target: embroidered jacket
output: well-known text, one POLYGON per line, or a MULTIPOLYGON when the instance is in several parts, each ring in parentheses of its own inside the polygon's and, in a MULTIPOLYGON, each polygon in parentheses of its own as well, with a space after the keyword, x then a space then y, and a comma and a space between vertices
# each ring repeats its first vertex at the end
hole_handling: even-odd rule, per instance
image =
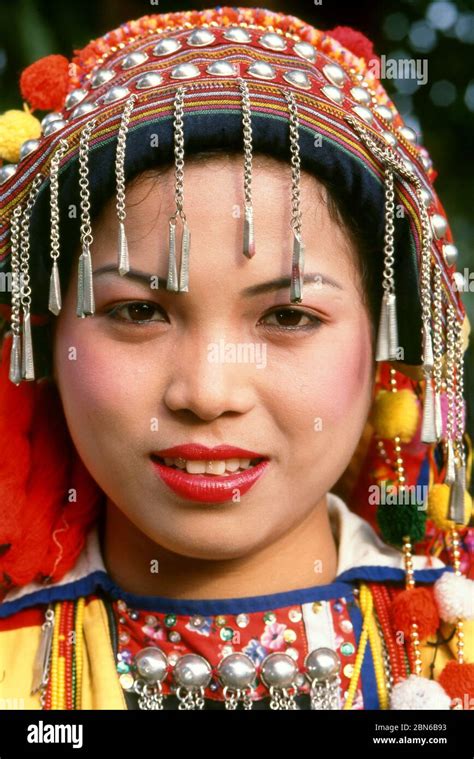
MULTIPOLYGON (((309 708, 309 680, 304 673, 303 660, 312 649, 326 647, 336 652, 341 662, 338 704, 342 709, 352 688, 351 709, 386 709, 393 681, 412 672, 413 659, 408 645, 397 638, 396 624, 390 624, 390 604, 394 596, 404 588, 403 554, 383 543, 368 523, 350 511, 338 496, 328 493, 328 508, 338 551, 337 575, 332 583, 283 592, 237 598, 190 600, 136 595, 122 591, 108 574, 102 559, 97 527, 91 533, 75 567, 55 584, 47 586, 32 584, 9 592, 0 606, 0 708, 27 709, 55 708, 50 695, 42 705, 39 692, 31 694, 32 678, 47 608, 62 609, 64 615, 77 620, 80 607, 83 624, 80 636, 64 649, 65 666, 72 662, 75 693, 67 695, 58 708, 103 709, 137 709, 137 696, 125 688, 123 676, 129 672, 132 656, 143 646, 158 646, 166 655, 171 669, 182 654, 197 653, 206 658, 214 669, 226 654, 241 651, 250 657, 258 669, 267 655, 276 652, 287 652, 298 665, 296 708, 309 708), (368 590, 374 603, 370 613, 361 608, 361 589, 368 590), (370 632, 365 648, 360 642, 364 624, 370 632)), ((456 655, 452 626, 443 623, 435 636, 422 642, 423 676, 437 679, 445 664, 456 655)), ((444 571, 450 571, 438 559, 414 556, 415 582, 431 587, 444 571)), ((223 708, 223 690, 216 675, 205 689, 205 708, 223 708)), ((268 708, 269 692, 262 680, 256 679, 252 695, 252 708, 268 708)), ((474 622, 465 622, 465 662, 474 661, 474 622)), ((176 689, 170 676, 163 683, 165 708, 177 708, 176 689)))

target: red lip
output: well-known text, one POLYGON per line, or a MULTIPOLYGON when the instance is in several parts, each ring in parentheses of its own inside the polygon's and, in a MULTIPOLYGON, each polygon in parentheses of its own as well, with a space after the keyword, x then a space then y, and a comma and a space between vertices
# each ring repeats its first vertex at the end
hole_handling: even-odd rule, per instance
POLYGON ((156 452, 153 454, 162 458, 166 457, 173 458, 181 457, 187 460, 210 460, 234 458, 247 458, 251 459, 258 458, 266 458, 260 453, 227 445, 221 445, 211 448, 195 443, 176 446, 156 452))
POLYGON ((244 495, 258 480, 267 468, 269 461, 263 460, 246 470, 225 476, 198 474, 190 474, 183 470, 168 466, 152 457, 152 464, 155 470, 165 484, 178 495, 189 500, 205 503, 221 503, 234 499, 237 490, 240 497, 244 495))

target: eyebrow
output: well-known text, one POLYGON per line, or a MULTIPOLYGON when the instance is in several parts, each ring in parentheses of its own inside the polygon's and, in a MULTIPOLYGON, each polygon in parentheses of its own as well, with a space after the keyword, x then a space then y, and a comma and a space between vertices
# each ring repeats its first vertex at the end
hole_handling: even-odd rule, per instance
MULTIPOLYGON (((166 288, 167 280, 155 274, 150 274, 134 269, 130 269, 124 277, 120 275, 116 264, 109 264, 95 270, 92 275, 95 277, 107 273, 111 273, 116 275, 123 279, 127 277, 146 285, 149 289, 151 278, 158 278, 158 288, 166 288)), ((291 277, 287 276, 283 276, 272 280, 248 287, 242 290, 241 294, 245 296, 250 297, 291 287, 291 277)), ((344 289, 339 282, 330 277, 319 272, 305 273, 303 280, 305 284, 318 284, 318 287, 324 285, 342 290, 344 289)))

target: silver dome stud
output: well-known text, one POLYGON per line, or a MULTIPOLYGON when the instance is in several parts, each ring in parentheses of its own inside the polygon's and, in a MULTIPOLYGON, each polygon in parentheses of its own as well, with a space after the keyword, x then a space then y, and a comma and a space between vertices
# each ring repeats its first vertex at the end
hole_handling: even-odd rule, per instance
POLYGON ((233 42, 242 43, 247 43, 251 42, 252 38, 249 32, 245 29, 241 27, 231 27, 225 31, 223 35, 225 39, 233 42))
POLYGON ((364 87, 355 86, 351 88, 350 92, 354 100, 359 103, 363 105, 368 105, 371 101, 371 97, 369 93, 364 87))
POLYGON ((65 103, 65 109, 69 109, 74 107, 84 100, 87 95, 87 90, 81 88, 77 88, 69 93, 66 98, 65 103))
POLYGON ((453 266, 457 262, 458 256, 458 250, 456 246, 451 243, 447 243, 443 245, 442 250, 444 258, 448 266, 453 266))
POLYGON ((327 680, 338 674, 340 667, 340 660, 336 652, 329 648, 322 647, 313 650, 307 654, 304 663, 307 678, 312 682, 315 681, 319 682, 327 680))
POLYGON ((173 68, 171 72, 170 77, 174 79, 189 79, 198 76, 200 72, 198 67, 196 65, 189 63, 182 63, 173 68))
POLYGON ((219 76, 236 76, 238 72, 235 66, 231 63, 227 61, 215 61, 207 66, 206 70, 208 74, 219 76))
POLYGON ((398 127, 398 132, 408 141, 413 144, 417 144, 417 135, 415 131, 409 127, 405 126, 398 127))
POLYGON ((135 662, 138 674, 149 683, 161 682, 166 678, 168 666, 167 658, 161 649, 157 647, 150 646, 139 651, 135 657, 135 662))
POLYGON ((297 42, 293 48, 294 52, 300 57, 313 63, 316 61, 316 50, 312 44, 305 42, 297 42))
POLYGON ((398 145, 398 141, 394 134, 388 130, 384 130, 382 134, 383 137, 389 146, 390 145, 391 147, 395 147, 398 145))
POLYGON ((115 77, 115 72, 110 69, 100 69, 92 76, 91 81, 91 88, 95 89, 110 81, 115 77))
POLYGON ((424 204, 427 208, 432 204, 433 198, 432 194, 427 188, 423 187, 420 190, 421 197, 424 204))
POLYGON ((120 86, 116 86, 109 89, 103 97, 102 102, 106 104, 114 102, 124 98, 129 94, 129 89, 126 87, 120 86))
POLYGON ((329 82, 337 87, 342 87, 346 79, 346 75, 342 68, 339 65, 331 63, 332 64, 327 64, 323 67, 322 71, 324 75, 329 82))
POLYGON ((88 102, 89 103, 82 103, 75 108, 71 115, 72 119, 82 116, 89 113, 97 108, 97 104, 88 102))
POLYGON ((142 64, 148 60, 148 56, 146 52, 142 51, 136 51, 127 55, 123 60, 121 65, 123 70, 127 70, 135 67, 142 64))
POLYGON ((274 32, 269 32, 262 35, 259 39, 260 44, 264 47, 268 49, 279 51, 287 49, 287 43, 285 39, 280 35, 274 32))
POLYGON ((272 687, 281 688, 288 688, 293 684, 298 670, 295 661, 288 654, 276 652, 266 656, 261 665, 261 677, 264 683, 268 688, 272 687))
POLYGON ((390 123, 394 120, 394 115, 390 108, 384 105, 375 105, 374 110, 377 114, 379 116, 386 121, 390 123))
POLYGON ((453 278, 455 289, 459 292, 463 292, 467 291, 468 287, 466 280, 462 272, 457 271, 453 273, 453 278))
POLYGON ((204 688, 209 684, 212 674, 212 669, 208 661, 202 656, 195 654, 185 654, 178 659, 174 668, 174 677, 178 685, 182 686, 188 689, 199 688, 204 688))
POLYGON ((447 230, 447 221, 445 217, 439 214, 435 213, 430 218, 433 233, 436 239, 441 239, 445 234, 447 230))
POLYGON ((256 676, 256 668, 251 658, 245 654, 237 652, 225 656, 220 662, 217 669, 217 674, 223 685, 233 689, 241 690, 250 687, 256 676))
POLYGON ((158 72, 154 72, 150 71, 142 76, 137 80, 135 85, 137 89, 148 89, 156 87, 160 85, 163 81, 163 76, 158 72))
POLYGON ((311 89, 311 81, 305 71, 297 70, 291 70, 284 72, 283 77, 287 82, 293 85, 302 89, 311 89))
POLYGON ((428 155, 426 155, 423 153, 420 154, 420 159, 424 169, 427 173, 432 167, 433 163, 431 159, 428 155))
POLYGON ((329 99, 338 104, 341 104, 343 100, 343 94, 340 89, 332 85, 327 85, 321 88, 321 92, 329 99))
POLYGON ((371 124, 373 120, 373 115, 370 109, 366 108, 367 107, 360 105, 356 105, 358 106, 354 106, 352 110, 362 119, 367 123, 371 124))
POLYGON ((17 168, 17 164, 5 164, 0 167, 0 184, 2 184, 15 174, 17 168))
POLYGON ((66 126, 66 121, 62 119, 56 119, 45 126, 43 130, 43 136, 47 137, 52 134, 66 126))
POLYGON ((208 29, 200 28, 202 29, 196 29, 189 34, 187 38, 187 43, 191 46, 199 47, 208 45, 214 42, 216 38, 214 34, 208 29))
POLYGON ((37 148, 39 144, 39 140, 35 139, 29 139, 23 143, 20 149, 20 160, 22 160, 37 148))
POLYGON ((41 128, 43 132, 46 127, 54 121, 62 120, 62 113, 56 112, 52 112, 48 114, 40 121, 41 128))
POLYGON ((161 40, 155 46, 152 51, 154 56, 159 57, 163 56, 168 55, 178 50, 182 47, 182 43, 178 39, 174 38, 166 38, 161 40))
POLYGON ((258 61, 251 64, 248 69, 248 73, 252 76, 256 78, 265 79, 272 79, 276 78, 276 72, 274 68, 269 64, 262 61, 258 61))

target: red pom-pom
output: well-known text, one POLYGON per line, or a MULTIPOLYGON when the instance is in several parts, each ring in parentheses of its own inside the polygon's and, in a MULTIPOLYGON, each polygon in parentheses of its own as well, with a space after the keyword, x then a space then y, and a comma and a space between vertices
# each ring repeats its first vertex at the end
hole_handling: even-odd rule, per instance
POLYGON ((337 40, 341 44, 355 55, 365 60, 368 65, 371 59, 377 58, 374 50, 373 43, 362 33, 350 27, 344 26, 338 26, 333 29, 325 33, 337 40))
POLYGON ((435 633, 439 626, 440 622, 439 614, 431 591, 424 587, 419 587, 412 589, 404 590, 394 599, 391 609, 391 617, 394 630, 403 632, 404 636, 409 640, 413 622, 418 625, 418 632, 420 641, 435 633))
POLYGON ((452 660, 443 669, 439 677, 439 682, 444 689, 452 699, 460 699, 462 708, 470 708, 466 704, 471 704, 474 697, 474 663, 462 663, 452 660))
POLYGON ((29 66, 23 71, 20 77, 20 87, 23 98, 33 109, 61 111, 68 89, 68 77, 69 61, 65 56, 53 54, 40 59, 29 66))

